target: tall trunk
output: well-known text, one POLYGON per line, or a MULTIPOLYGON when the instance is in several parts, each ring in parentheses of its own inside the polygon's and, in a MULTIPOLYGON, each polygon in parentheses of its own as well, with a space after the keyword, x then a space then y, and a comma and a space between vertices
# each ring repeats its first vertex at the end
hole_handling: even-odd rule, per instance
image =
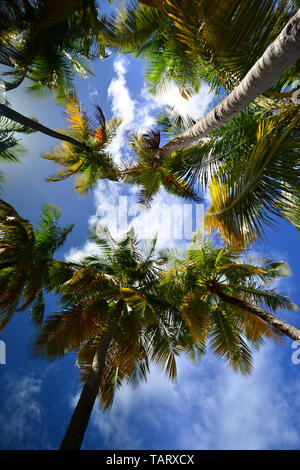
POLYGON ((218 105, 201 119, 193 126, 163 146, 159 151, 159 158, 164 159, 173 152, 183 149, 201 138, 207 135, 235 117, 242 110, 261 94, 268 90, 273 83, 279 78, 282 73, 300 57, 300 11, 298 10, 296 14, 290 20, 276 39, 267 49, 260 59, 256 62, 237 87, 218 105))
POLYGON ((268 324, 293 340, 300 341, 300 330, 297 328, 287 323, 275 316, 261 308, 253 305, 250 303, 241 299, 233 297, 225 293, 218 287, 214 287, 213 292, 221 299, 225 302, 240 308, 259 317, 261 319, 268 324))
POLYGON ((78 402, 71 418, 70 422, 60 446, 60 450, 79 450, 81 446, 94 404, 99 390, 99 386, 104 368, 107 353, 113 338, 114 332, 123 311, 124 305, 124 300, 119 300, 116 306, 114 314, 108 327, 100 343, 93 360, 92 367, 86 382, 83 388, 78 402))
POLYGON ((72 144, 80 147, 86 150, 90 148, 82 143, 71 137, 53 130, 41 124, 35 120, 27 117, 21 114, 4 104, 0 104, 0 115, 4 116, 10 119, 15 122, 34 130, 54 138, 71 143, 72 144))

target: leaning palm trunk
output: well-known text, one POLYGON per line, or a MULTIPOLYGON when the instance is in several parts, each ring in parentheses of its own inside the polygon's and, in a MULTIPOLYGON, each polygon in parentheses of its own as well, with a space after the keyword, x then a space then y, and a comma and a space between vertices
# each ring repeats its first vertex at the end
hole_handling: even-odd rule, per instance
POLYGON ((268 90, 273 83, 279 78, 282 73, 300 57, 300 9, 291 19, 274 42, 268 48, 262 56, 254 65, 239 84, 224 100, 201 119, 193 126, 163 146, 159 152, 159 156, 162 160, 173 152, 180 150, 186 147, 220 127, 225 123, 231 120, 241 111, 262 93, 268 90))
POLYGON ((283 334, 289 337, 293 340, 300 341, 300 330, 297 328, 281 320, 275 316, 270 313, 266 312, 265 310, 246 301, 229 295, 224 292, 219 288, 215 287, 213 291, 220 299, 229 304, 233 305, 242 309, 248 312, 257 316, 265 322, 283 334))
POLYGON ((15 122, 34 130, 54 138, 71 143, 72 144, 83 148, 87 150, 88 148, 86 145, 67 135, 62 134, 47 127, 41 124, 35 120, 27 117, 21 114, 4 104, 0 104, 0 115, 4 116, 15 122))
POLYGON ((91 370, 84 386, 64 437, 60 446, 60 450, 79 450, 81 446, 94 404, 99 390, 99 386, 104 368, 107 353, 111 344, 116 326, 123 312, 124 304, 123 300, 121 300, 116 304, 115 313, 99 345, 94 357, 91 370))

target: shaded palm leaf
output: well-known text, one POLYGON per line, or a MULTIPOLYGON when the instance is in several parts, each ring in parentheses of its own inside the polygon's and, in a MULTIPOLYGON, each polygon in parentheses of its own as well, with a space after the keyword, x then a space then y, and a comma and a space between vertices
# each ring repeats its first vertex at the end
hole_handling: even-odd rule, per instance
POLYGON ((0 329, 4 328, 10 320, 15 312, 25 310, 32 305, 31 318, 38 327, 42 325, 44 310, 44 291, 49 289, 49 269, 53 260, 54 253, 65 241, 73 226, 65 228, 59 227, 57 223, 61 213, 56 206, 49 204, 43 206, 43 215, 38 225, 35 229, 28 220, 21 218, 14 208, 7 203, 1 200, 0 205, 0 303, 1 318, 0 329))
POLYGON ((120 169, 123 180, 130 184, 134 184, 140 186, 140 203, 148 205, 159 190, 162 185, 167 192, 181 197, 199 201, 199 197, 196 193, 191 185, 185 182, 179 175, 172 171, 171 159, 160 160, 157 154, 160 142, 160 131, 149 130, 147 133, 140 136, 132 134, 130 142, 136 156, 136 161, 133 163, 125 164, 120 169))

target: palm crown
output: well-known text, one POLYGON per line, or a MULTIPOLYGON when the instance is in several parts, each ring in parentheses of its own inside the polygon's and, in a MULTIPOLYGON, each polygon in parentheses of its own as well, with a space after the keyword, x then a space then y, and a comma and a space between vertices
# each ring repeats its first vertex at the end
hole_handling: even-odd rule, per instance
MULTIPOLYGON (((241 2, 237 0, 224 1, 212 0, 148 1, 127 1, 121 12, 105 23, 102 33, 107 44, 121 52, 131 53, 146 60, 148 64, 145 74, 150 90, 155 91, 164 89, 170 81, 176 82, 185 98, 198 91, 202 81, 206 81, 217 93, 230 91, 240 81, 295 12, 295 2, 285 0, 278 3, 273 0, 248 0, 241 2)), ((288 72, 290 82, 297 78, 298 65, 294 64, 288 72)), ((271 90, 279 91, 287 78, 285 73, 274 85, 271 90)))
POLYGON ((42 217, 38 225, 34 228, 28 220, 21 218, 14 208, 7 203, 1 200, 0 205, 0 306, 1 313, 0 330, 5 327, 16 311, 23 311, 31 305, 31 316, 33 321, 37 326, 41 326, 43 320, 45 303, 44 298, 44 291, 49 289, 49 270, 55 251, 62 246, 74 225, 65 228, 58 226, 58 220, 62 214, 56 206, 49 204, 44 205, 42 217))
POLYGON ((178 308, 172 304, 164 294, 159 282, 161 275, 159 267, 154 257, 156 239, 143 246, 137 240, 132 229, 120 240, 116 241, 105 227, 97 226, 90 231, 90 239, 99 246, 99 255, 89 256, 80 263, 57 262, 52 266, 51 279, 51 286, 61 294, 62 310, 48 319, 36 339, 32 353, 52 358, 62 356, 71 349, 77 352, 77 363, 82 371, 81 378, 84 384, 80 397, 61 445, 60 449, 76 449, 80 447, 96 396, 100 393, 100 403, 106 407, 111 405, 115 391, 125 380, 131 383, 146 379, 150 361, 160 365, 172 381, 176 378, 176 356, 184 350, 192 360, 198 360, 204 352, 203 345, 195 342, 178 313, 178 308))
POLYGON ((183 198, 199 201, 200 199, 193 187, 188 181, 184 181, 182 177, 173 170, 173 162, 172 158, 161 160, 158 154, 160 139, 160 131, 149 130, 148 132, 141 135, 132 134, 130 138, 130 143, 133 149, 134 157, 131 161, 122 163, 120 167, 120 174, 122 179, 127 183, 137 185, 140 189, 140 201, 142 204, 149 205, 155 195, 162 186, 168 192, 183 198))
POLYGON ((254 345, 260 345, 264 336, 281 340, 283 333, 248 311, 246 304, 234 303, 231 298, 243 300, 250 304, 258 306, 265 306, 272 311, 282 308, 293 310, 296 308, 289 298, 279 294, 271 287, 271 283, 276 279, 288 273, 287 263, 261 258, 254 264, 243 261, 240 254, 228 246, 221 248, 215 246, 209 241, 197 235, 186 255, 182 257, 175 252, 168 251, 163 254, 169 261, 169 267, 166 271, 162 282, 169 291, 170 298, 175 297, 180 308, 182 316, 189 328, 194 339, 204 343, 208 340, 212 349, 218 356, 223 357, 235 371, 239 370, 243 373, 251 373, 251 353, 247 341, 254 345), (226 298, 222 293, 227 294, 226 298))
MULTIPOLYGON (((265 94, 258 97, 253 104, 225 125, 184 149, 163 157, 166 146, 153 148, 150 156, 142 158, 141 145, 134 145, 141 157, 136 164, 124 171, 126 181, 139 183, 142 187, 143 201, 150 201, 152 196, 166 180, 161 176, 163 168, 170 189, 175 188, 169 181, 177 182, 185 192, 185 197, 198 198, 195 184, 211 194, 212 204, 205 216, 206 228, 212 233, 220 232, 225 241, 240 249, 264 236, 264 225, 274 225, 274 215, 293 221, 297 210, 292 214, 299 190, 298 139, 299 117, 299 106, 291 101, 292 94, 281 90, 296 79, 299 65, 297 61, 285 71, 265 94)), ((230 92, 242 79, 295 11, 294 2, 286 1, 278 3, 273 1, 243 2, 233 0, 229 2, 179 2, 175 1, 169 2, 128 2, 119 18, 113 18, 107 29, 107 39, 121 51, 137 53, 149 58, 149 69, 155 79, 149 85, 167 84, 172 80, 185 84, 186 89, 183 94, 195 91, 201 80, 207 81, 215 92, 230 92), (185 66, 199 78, 196 84, 187 77, 185 66)), ((177 139, 180 145, 181 133, 177 139)))
POLYGON ((61 294, 61 302, 64 307, 58 314, 50 317, 36 340, 34 350, 36 354, 41 354, 51 358, 64 354, 71 349, 78 351, 78 362, 83 370, 83 382, 87 379, 97 349, 113 317, 116 304, 122 301, 122 314, 118 321, 100 384, 101 400, 106 406, 110 405, 116 388, 126 379, 132 382, 139 378, 146 378, 150 360, 162 365, 171 380, 176 378, 176 355, 185 349, 190 358, 195 359, 199 358, 203 352, 203 347, 194 343, 175 306, 169 302, 160 285, 161 273, 158 260, 154 258, 156 239, 144 244, 137 240, 132 229, 120 240, 115 240, 105 226, 93 226, 88 237, 99 246, 99 255, 87 256, 80 264, 56 261, 51 267, 51 286, 61 294))
POLYGON ((84 145, 80 146, 67 142, 62 142, 59 147, 55 148, 53 152, 43 155, 44 158, 54 161, 62 168, 60 172, 54 176, 46 179, 50 182, 59 181, 75 175, 75 189, 82 194, 86 194, 88 190, 92 189, 99 179, 106 178, 113 180, 118 180, 118 170, 112 158, 109 153, 109 146, 113 138, 120 123, 120 119, 114 118, 107 122, 100 107, 96 105, 96 111, 94 117, 89 117, 77 99, 74 95, 70 95, 66 106, 66 114, 68 125, 67 131, 61 131, 75 139, 84 145))
POLYGON ((292 220, 292 206, 297 211, 297 197, 299 190, 299 167, 298 160, 299 148, 298 144, 299 134, 299 105, 282 102, 269 111, 253 106, 241 113, 237 117, 194 145, 173 155, 171 164, 172 172, 182 178, 183 182, 210 192, 211 204, 205 214, 205 225, 207 230, 213 234, 220 232, 224 240, 241 251, 258 238, 264 238, 264 225, 274 226, 276 222, 275 216, 292 220))
POLYGON ((32 81, 31 89, 38 90, 46 86, 57 91, 59 97, 64 98, 65 91, 71 89, 75 71, 84 75, 88 70, 84 58, 104 56, 104 49, 97 39, 99 29, 101 25, 96 2, 88 0, 62 1, 45 0, 30 2, 26 0, 2 1, 1 15, 0 62, 13 69, 7 73, 12 76, 13 81, 7 83, 7 89, 18 86, 26 76, 32 81))

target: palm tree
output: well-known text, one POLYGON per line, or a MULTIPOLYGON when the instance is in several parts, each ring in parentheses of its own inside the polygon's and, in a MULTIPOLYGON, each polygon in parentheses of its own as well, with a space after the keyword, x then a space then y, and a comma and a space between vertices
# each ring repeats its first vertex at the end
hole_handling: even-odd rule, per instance
MULTIPOLYGON (((77 71, 84 77, 89 70, 84 59, 105 58, 105 50, 99 37, 102 21, 98 13, 97 2, 93 0, 70 0, 60 1, 46 0, 29 2, 28 0, 3 0, 0 6, 1 25, 0 42, 0 63, 12 69, 3 75, 10 75, 15 79, 11 82, 4 82, 7 91, 19 86, 26 77, 31 83, 29 90, 43 92, 45 88, 56 91, 58 99, 63 100, 74 90, 74 75, 77 71)), ((0 103, 0 115, 31 129, 60 140, 70 143, 86 150, 87 146, 82 142, 44 126, 36 120, 23 115, 10 107, 7 103, 0 103)))
MULTIPOLYGON (((220 1, 191 0, 185 1, 175 0, 171 2, 162 2, 159 12, 159 16, 166 15, 169 19, 168 27, 160 21, 160 27, 169 28, 173 33, 170 39, 165 31, 163 47, 159 51, 152 46, 152 50, 147 50, 150 55, 152 73, 149 74, 150 84, 155 88, 168 77, 176 81, 183 82, 190 91, 195 91, 193 83, 187 81, 188 76, 183 65, 185 60, 191 76, 196 75, 202 80, 208 82, 213 90, 221 95, 223 88, 228 94, 238 84, 277 36, 299 7, 289 0, 278 2, 271 0, 246 0, 242 2, 238 0, 220 1), (176 55, 176 60, 169 59, 165 51, 169 49, 176 55), (165 59, 165 68, 161 65, 165 59), (151 81, 152 76, 155 80, 151 81)), ((293 66, 289 71, 289 75, 293 74, 293 81, 297 78, 297 66, 293 66)), ((136 17, 140 13, 138 4, 136 10, 136 17)), ((151 0, 145 4, 151 6, 151 0)), ((159 8, 154 3, 153 8, 159 8)), ((126 25, 127 18, 123 21, 126 25)), ((146 3, 140 0, 140 4, 146 3)), ((279 89, 271 87, 275 91, 279 89)))
POLYGON ((160 148, 159 155, 162 160, 174 152, 188 146, 229 121, 254 100, 270 88, 275 91, 288 81, 285 73, 288 68, 289 80, 297 78, 295 63, 299 56, 300 11, 291 16, 291 11, 296 12, 291 1, 277 3, 272 0, 264 2, 259 8, 260 1, 244 2, 233 0, 229 2, 205 2, 166 2, 166 15, 160 9, 130 4, 118 19, 113 19, 104 31, 104 36, 108 43, 125 52, 132 51, 137 53, 142 57, 148 57, 151 65, 153 57, 157 58, 159 64, 153 63, 154 75, 158 69, 158 74, 163 76, 163 86, 171 80, 186 84, 186 88, 192 92, 195 86, 199 89, 200 80, 206 79, 213 89, 220 90, 221 86, 230 92, 226 98, 193 126, 160 148), (191 27, 191 34, 198 30, 198 36, 193 36, 193 42, 186 43, 184 34, 190 34, 191 18, 196 20, 195 28, 191 27), (195 62, 197 68, 190 75, 197 75, 198 68, 206 69, 206 73, 198 73, 198 81, 189 77, 189 72, 195 62), (187 66, 183 68, 182 61, 186 54, 191 54, 187 66), (175 38, 169 40, 181 45, 178 49, 168 44, 169 38, 175 38), (170 31, 170 21, 165 20, 168 15, 172 18, 172 28, 170 31), (184 11, 189 20, 181 19, 184 11), (167 46, 162 40, 162 36, 167 38, 167 46), (277 38, 273 33, 281 31, 277 38), (230 34, 228 42, 223 40, 230 34), (160 63, 166 56, 168 61, 160 63), (177 72, 177 64, 182 72, 177 72), (194 15, 191 6, 196 8, 194 15))
POLYGON ((81 147, 65 141, 51 153, 48 153, 42 156, 57 163, 61 169, 55 176, 47 178, 48 182, 59 181, 76 174, 75 185, 75 189, 82 194, 86 194, 88 190, 93 188, 96 183, 99 179, 106 178, 113 180, 118 180, 118 170, 112 158, 109 153, 109 146, 114 136, 121 121, 115 118, 107 122, 100 107, 96 104, 96 111, 94 117, 89 117, 75 96, 70 94, 66 107, 66 113, 68 125, 68 130, 63 132, 71 139, 81 142, 81 147))
MULTIPOLYGON (((209 1, 203 0, 165 1, 159 2, 151 0, 147 1, 140 0, 127 2, 118 16, 113 16, 105 23, 102 33, 105 41, 119 52, 130 53, 145 59, 148 64, 145 75, 150 90, 156 92, 167 86, 170 80, 175 82, 186 97, 199 90, 202 80, 208 82, 213 90, 220 95, 222 88, 229 92, 239 83, 276 37, 298 8, 294 1, 284 0, 279 3, 272 0, 249 0, 209 1)), ((288 71, 293 73, 293 82, 297 77, 297 66, 288 71)))
POLYGON ((163 186, 167 192, 171 193, 178 196, 196 201, 201 200, 189 183, 184 181, 180 176, 175 174, 173 170, 172 159, 162 159, 154 153, 159 151, 160 135, 160 131, 155 131, 151 129, 142 135, 132 134, 130 142, 134 153, 134 161, 124 162, 120 165, 120 177, 127 183, 140 186, 140 203, 149 205, 155 195, 159 190, 163 186))
MULTIPOLYGON (((205 225, 207 230, 213 234, 220 232, 224 240, 239 249, 243 249, 258 238, 264 238, 264 224, 274 226, 277 221, 274 216, 290 220, 287 214, 298 209, 297 197, 299 190, 299 165, 298 161, 299 147, 299 106, 282 102, 268 111, 254 106, 241 113, 221 128, 211 133, 207 138, 188 148, 176 153, 171 159, 170 172, 180 178, 184 183, 210 193, 211 203, 205 214, 205 225)), ((162 125, 168 130, 166 118, 162 125)))
POLYGON ((98 31, 102 24, 98 13, 97 2, 93 0, 67 0, 63 2, 55 0, 46 0, 29 2, 28 0, 16 0, 12 2, 7 0, 1 2, 1 13, 0 62, 11 69, 6 75, 12 76, 14 81, 6 83, 7 89, 11 89, 19 85, 27 77, 32 83, 30 89, 37 91, 45 87, 56 90, 58 97, 64 98, 65 91, 73 87, 74 72, 78 72, 84 76, 88 70, 85 58, 105 57, 105 51, 98 37, 98 31))
POLYGON ((0 104, 0 116, 6 116, 8 122, 11 121, 15 122, 15 129, 28 129, 27 133, 37 131, 63 141, 60 147, 56 148, 53 153, 49 153, 43 156, 58 163, 58 165, 64 168, 60 173, 47 179, 47 181, 58 181, 67 178, 72 175, 77 174, 76 190, 84 194, 95 185, 98 179, 103 178, 108 178, 114 180, 118 179, 118 170, 108 152, 108 148, 111 141, 114 136, 121 121, 115 117, 107 122, 100 107, 96 105, 96 111, 94 117, 88 117, 86 113, 74 94, 69 93, 66 100, 66 114, 69 125, 67 131, 64 130, 60 131, 53 130, 41 124, 35 120, 24 116, 9 107, 5 104, 0 104))
POLYGON ((201 334, 204 341, 207 337, 211 342, 211 346, 216 353, 226 357, 231 362, 239 347, 245 347, 240 333, 244 334, 248 339, 252 340, 262 335, 278 338, 283 335, 299 342, 300 336, 300 330, 281 320, 265 310, 264 306, 273 312, 283 308, 294 311, 298 307, 287 297, 279 294, 271 286, 275 280, 288 273, 288 268, 286 263, 261 257, 255 264, 241 259, 241 254, 228 246, 221 248, 215 246, 210 242, 197 236, 188 251, 186 256, 181 258, 176 254, 166 252, 165 256, 169 257, 169 269, 165 275, 165 283, 177 291, 178 298, 182 297, 181 306, 182 315, 190 327, 192 334, 201 334), (231 344, 231 348, 226 349, 233 335, 230 329, 234 325, 236 329, 234 330, 235 340, 231 344))
POLYGON ((0 332, 7 325, 16 311, 23 311, 31 305, 31 318, 37 326, 42 326, 44 311, 44 292, 49 286, 49 271, 55 251, 62 246, 74 225, 65 228, 57 225, 61 214, 60 210, 52 204, 44 204, 43 209, 43 214, 38 225, 34 228, 28 220, 22 218, 12 206, 0 199, 0 328, 0 332))
POLYGON ((164 158, 174 152, 190 145, 201 138, 206 136, 226 123, 231 120, 261 94, 268 90, 272 85, 299 57, 300 17, 300 11, 298 11, 283 29, 279 36, 267 49, 261 57, 253 66, 242 80, 226 98, 193 126, 175 138, 164 145, 159 152, 161 158, 164 158))
POLYGON ((95 400, 99 392, 101 401, 106 407, 111 404, 115 389, 125 380, 131 381, 146 377, 149 366, 149 359, 163 366, 169 377, 174 380, 176 376, 176 355, 185 350, 191 359, 199 358, 204 351, 202 346, 193 341, 177 312, 161 294, 159 282, 161 276, 159 267, 154 257, 156 239, 145 245, 138 242, 132 230, 119 240, 115 240, 106 227, 93 226, 88 237, 99 246, 99 255, 89 256, 79 264, 58 262, 53 265, 51 277, 52 287, 62 293, 62 304, 65 308, 55 315, 49 318, 35 341, 34 355, 40 354, 52 358, 63 355, 71 349, 78 351, 78 362, 83 368, 83 388, 78 402, 60 447, 63 450, 80 448, 95 400))
MULTIPOLYGON (((193 189, 194 183, 202 184, 202 189, 211 191, 212 205, 206 215, 206 227, 213 233, 220 231, 225 241, 243 249, 247 244, 264 235, 262 223, 273 224, 273 214, 285 217, 286 210, 290 211, 299 190, 299 169, 297 161, 298 106, 291 102, 292 92, 281 92, 283 86, 291 83, 297 75, 298 65, 294 57, 292 65, 265 88, 265 96, 260 95, 251 106, 241 113, 231 115, 225 125, 219 110, 231 111, 230 101, 233 97, 235 111, 238 111, 239 93, 249 77, 251 86, 258 80, 251 75, 257 66, 260 70, 268 54, 280 43, 289 27, 284 28, 280 36, 274 41, 275 36, 294 11, 294 6, 289 2, 250 2, 230 1, 225 4, 212 2, 167 2, 153 8, 131 4, 119 19, 114 19, 107 34, 108 40, 121 48, 121 39, 125 44, 124 51, 140 51, 141 55, 160 58, 165 52, 167 57, 179 56, 183 52, 179 49, 172 54, 156 36, 171 25, 160 17, 170 15, 180 32, 177 36, 165 34, 166 42, 171 36, 175 41, 185 44, 185 49, 195 59, 192 63, 202 64, 208 75, 198 75, 202 79, 206 79, 216 92, 221 88, 231 94, 198 123, 192 123, 191 127, 178 128, 176 136, 160 148, 156 147, 148 151, 146 165, 141 151, 138 161, 126 167, 124 174, 126 181, 143 185, 141 202, 148 201, 164 182, 160 169, 166 166, 169 180, 180 181, 181 187, 188 187, 193 199, 197 198, 193 189), (253 65, 273 39, 273 44, 259 60, 253 65), (197 7, 198 15, 192 13, 192 6, 197 7), (191 21, 183 21, 184 15, 188 15, 191 21), (237 88, 236 84, 247 74, 237 88), (189 29, 183 26, 189 23, 189 29), (221 40, 228 36, 230 40, 221 40), (265 26, 262 30, 262 20, 265 26)), ((166 83, 171 79, 172 68, 169 63, 160 68, 155 61, 151 67, 160 71, 167 70, 166 83)), ((294 16, 291 24, 299 24, 299 12, 294 16)), ((192 89, 191 83, 183 72, 183 81, 192 89)), ((244 96, 251 97, 247 90, 244 96)))
POLYGON ((35 118, 29 118, 21 114, 10 107, 6 104, 2 103, 0 105, 0 117, 6 118, 23 127, 29 129, 34 132, 40 132, 44 134, 57 139, 62 140, 84 149, 87 149, 87 146, 83 143, 69 136, 59 132, 51 129, 38 122, 35 118))

